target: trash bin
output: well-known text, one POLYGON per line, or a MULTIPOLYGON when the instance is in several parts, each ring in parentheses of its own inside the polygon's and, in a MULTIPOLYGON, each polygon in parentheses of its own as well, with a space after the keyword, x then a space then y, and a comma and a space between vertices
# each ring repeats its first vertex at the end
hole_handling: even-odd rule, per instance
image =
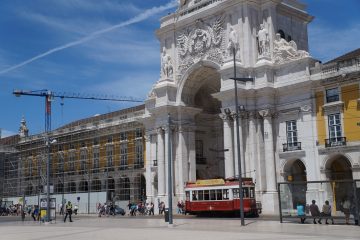
POLYGON ((165 212, 164 210, 165 216, 165 222, 169 222, 169 208, 165 208, 165 212))

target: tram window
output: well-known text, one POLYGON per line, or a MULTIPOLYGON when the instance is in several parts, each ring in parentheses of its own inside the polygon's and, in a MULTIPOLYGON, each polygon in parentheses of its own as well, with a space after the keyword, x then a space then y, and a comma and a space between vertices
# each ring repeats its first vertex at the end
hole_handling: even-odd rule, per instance
POLYGON ((255 198, 255 192, 253 187, 251 187, 250 190, 250 198, 255 198))
POLYGON ((186 191, 186 201, 190 201, 190 192, 188 191, 186 191))
POLYGON ((216 196, 217 200, 222 200, 222 191, 223 190, 219 189, 217 190, 216 191, 216 196))
POLYGON ((216 200, 216 190, 210 190, 210 200, 216 200))
POLYGON ((209 200, 209 190, 204 190, 204 200, 209 200))
POLYGON ((204 200, 203 191, 204 190, 199 190, 198 193, 198 200, 200 201, 204 200))
POLYGON ((192 198, 193 201, 196 201, 197 199, 197 191, 193 191, 192 198))
POLYGON ((228 200, 229 198, 229 189, 223 189, 223 198, 224 200, 228 200))
POLYGON ((239 198, 239 189, 233 189, 233 198, 239 198))
POLYGON ((244 189, 243 187, 243 198, 249 198, 249 188, 245 187, 244 189))

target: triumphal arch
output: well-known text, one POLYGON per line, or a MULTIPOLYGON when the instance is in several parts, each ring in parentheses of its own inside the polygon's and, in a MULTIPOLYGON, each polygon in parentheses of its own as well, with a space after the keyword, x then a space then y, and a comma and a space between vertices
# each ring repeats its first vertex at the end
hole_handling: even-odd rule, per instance
POLYGON ((258 199, 263 202, 265 212, 274 213, 277 205, 276 184, 280 176, 280 165, 277 153, 279 114, 295 107, 281 104, 290 100, 291 82, 306 77, 309 65, 315 63, 308 53, 307 25, 313 18, 307 14, 304 5, 295 0, 193 0, 180 2, 177 11, 162 18, 161 25, 156 34, 160 42, 161 62, 161 70, 160 77, 149 93, 146 103, 146 113, 142 120, 146 130, 146 194, 148 199, 167 202, 168 157, 170 153, 173 163, 173 170, 171 175, 173 180, 174 200, 184 199, 184 183, 201 179, 238 177, 237 155, 241 154, 242 176, 251 177, 256 181, 256 191, 258 199), (241 110, 238 115, 240 122, 240 140, 238 144, 236 136, 234 88, 234 68, 237 76, 253 78, 253 82, 239 83, 237 88, 238 98, 241 110), (172 123, 168 125, 168 114, 172 123), (236 150, 239 143, 241 152, 236 150))

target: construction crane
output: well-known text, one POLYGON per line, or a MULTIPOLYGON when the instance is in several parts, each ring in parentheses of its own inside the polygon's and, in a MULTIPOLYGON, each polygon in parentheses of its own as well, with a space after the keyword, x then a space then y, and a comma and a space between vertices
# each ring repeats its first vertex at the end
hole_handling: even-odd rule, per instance
POLYGON ((43 164, 46 165, 46 172, 44 168, 40 172, 39 185, 46 186, 46 220, 47 222, 51 221, 50 210, 50 161, 50 153, 51 143, 56 140, 51 140, 49 136, 51 129, 51 101, 55 98, 59 98, 63 100, 64 98, 77 99, 93 100, 110 101, 133 102, 143 102, 142 100, 138 100, 133 98, 126 97, 120 98, 108 97, 106 96, 102 97, 88 96, 90 95, 83 96, 79 94, 69 94, 61 93, 63 94, 56 93, 45 89, 43 90, 28 91, 20 90, 14 90, 13 93, 15 96, 19 97, 23 95, 30 96, 45 97, 45 143, 47 150, 47 160, 43 159, 43 164))
POLYGON ((19 97, 23 95, 28 96, 33 96, 44 97, 45 99, 45 132, 47 133, 51 131, 51 101, 55 98, 66 99, 64 98, 73 99, 96 100, 105 101, 131 102, 138 102, 140 103, 144 101, 142 100, 141 100, 129 97, 123 97, 119 98, 103 96, 98 96, 84 95, 72 93, 58 93, 45 89, 41 90, 26 91, 22 90, 14 90, 13 93, 15 96, 19 97))

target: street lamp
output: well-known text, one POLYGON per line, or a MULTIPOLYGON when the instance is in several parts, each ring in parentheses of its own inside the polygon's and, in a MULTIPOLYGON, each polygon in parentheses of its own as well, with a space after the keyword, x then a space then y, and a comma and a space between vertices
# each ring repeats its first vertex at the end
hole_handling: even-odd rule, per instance
POLYGON ((169 225, 172 226, 173 222, 172 203, 172 161, 172 144, 171 137, 172 139, 171 132, 171 126, 170 128, 171 120, 170 113, 168 113, 168 136, 168 200, 169 204, 168 209, 169 213, 169 225))
POLYGON ((234 77, 229 79, 235 80, 234 81, 235 98, 236 118, 235 116, 236 122, 236 126, 237 146, 237 153, 239 180, 239 192, 240 206, 240 210, 241 226, 245 226, 244 215, 243 197, 242 180, 242 173, 241 160, 240 147, 239 118, 239 109, 238 100, 237 87, 237 83, 238 81, 245 82, 250 81, 254 81, 254 79, 252 78, 237 78, 236 75, 236 49, 237 48, 233 47, 233 53, 234 73, 234 77))
POLYGON ((47 196, 47 207, 46 214, 47 214, 46 218, 46 222, 50 222, 51 218, 50 220, 50 171, 51 153, 51 144, 55 144, 57 142, 56 139, 53 139, 51 140, 48 135, 46 141, 46 143, 48 156, 47 157, 47 168, 46 173, 47 177, 47 192, 46 190, 47 196))

